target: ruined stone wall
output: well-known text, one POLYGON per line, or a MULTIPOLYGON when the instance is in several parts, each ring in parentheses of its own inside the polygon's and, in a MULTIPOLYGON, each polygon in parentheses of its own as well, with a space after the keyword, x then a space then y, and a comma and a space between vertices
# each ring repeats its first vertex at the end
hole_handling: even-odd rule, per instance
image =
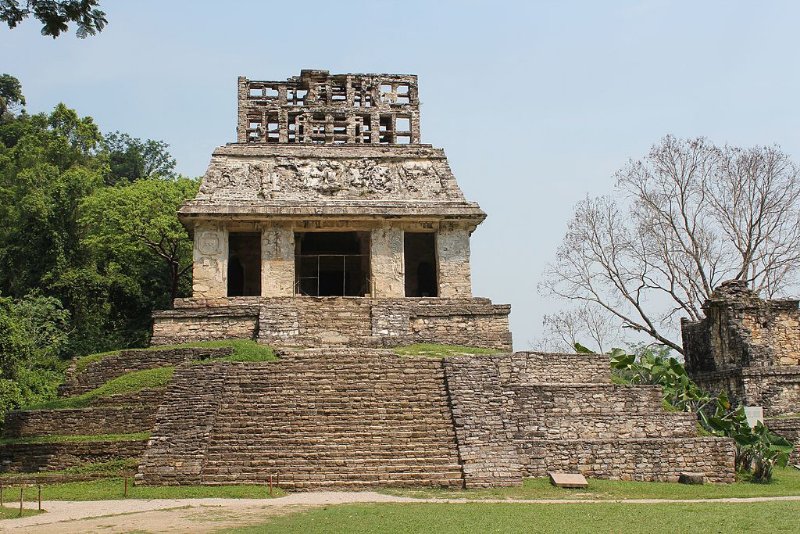
POLYGON ((3 438, 17 438, 30 436, 120 434, 150 431, 154 422, 155 410, 153 405, 141 406, 111 407, 99 407, 76 409, 13 411, 6 414, 3 430, 3 438))
POLYGON ((734 441, 725 439, 704 437, 696 438, 678 441, 670 439, 558 440, 546 440, 524 443, 522 447, 523 457, 529 460, 524 467, 525 476, 545 476, 548 471, 580 472, 588 477, 598 477, 616 480, 658 481, 677 482, 680 474, 687 471, 704 473, 707 481, 718 483, 731 483, 735 481, 734 462, 734 441))
POLYGON ((161 367, 178 365, 187 361, 211 358, 231 354, 232 348, 179 348, 177 349, 142 350, 123 350, 116 354, 111 354, 89 364, 79 371, 75 362, 68 370, 65 382, 59 388, 59 395, 64 396, 78 395, 96 388, 112 379, 130 372, 161 367))
POLYGON ((453 357, 445 359, 444 365, 459 453, 467 488, 522 485, 522 462, 512 441, 516 429, 508 409, 509 399, 501 381, 496 358, 453 357))
POLYGON ((0 445, 0 472, 7 473, 13 473, 61 470, 88 463, 98 463, 137 457, 143 452, 147 444, 146 440, 132 441, 81 442, 59 443, 11 444, 0 445))
POLYGON ((763 301, 742 282, 732 281, 721 284, 703 306, 706 317, 697 322, 682 321, 682 329, 687 371, 697 384, 713 393, 725 391, 739 404, 763 407, 766 416, 800 413, 800 310, 796 300, 763 301))
POLYGON ((151 345, 166 345, 200 341, 232 339, 253 339, 256 335, 258 323, 258 307, 243 308, 237 307, 221 307, 219 308, 178 309, 154 312, 153 334, 151 338, 151 345))
POLYGON ((517 484, 525 476, 545 476, 548 471, 578 471, 588 476, 617 479, 676 481, 681 471, 700 471, 712 482, 733 482, 733 441, 719 438, 697 438, 694 414, 670 413, 663 411, 661 388, 654 386, 620 386, 611 384, 608 357, 596 355, 564 355, 562 364, 555 363, 561 355, 516 353, 511 355, 476 358, 463 357, 446 358, 444 364, 465 480, 468 487, 517 484))

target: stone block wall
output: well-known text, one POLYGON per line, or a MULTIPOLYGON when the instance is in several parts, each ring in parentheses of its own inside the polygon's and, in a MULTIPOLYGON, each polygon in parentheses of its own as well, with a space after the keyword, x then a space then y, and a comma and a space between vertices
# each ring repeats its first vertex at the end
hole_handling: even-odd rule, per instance
POLYGON ((403 298, 387 299, 324 297, 285 298, 219 299, 185 299, 177 301, 175 310, 154 313, 153 344, 171 344, 190 341, 239 337, 256 339, 265 344, 307 347, 331 345, 365 347, 388 347, 416 343, 441 343, 511 350, 512 343, 508 320, 510 305, 494 305, 487 299, 403 298))
POLYGON ((7 414, 3 429, 3 437, 8 438, 53 435, 78 435, 121 434, 151 431, 155 418, 154 406, 139 406, 111 407, 98 407, 77 409, 14 411, 7 414))
POLYGON ((0 472, 9 473, 48 471, 62 470, 71 467, 87 463, 98 463, 137 457, 143 452, 146 446, 146 439, 136 441, 102 441, 59 443, 13 444, 0 445, 0 472))
POLYGON ((83 369, 79 371, 75 363, 68 369, 65 383, 59 387, 59 395, 64 396, 78 395, 96 388, 112 379, 130 372, 169 366, 174 366, 192 360, 199 360, 227 355, 233 351, 229 348, 180 348, 178 349, 143 350, 123 350, 116 354, 111 354, 99 360, 90 363, 83 369))
POLYGON ((546 476, 547 471, 581 472, 584 476, 620 480, 654 481, 677 482, 681 471, 704 472, 707 481, 717 483, 731 483, 735 481, 734 466, 734 444, 732 440, 705 437, 680 440, 659 438, 643 439, 616 439, 546 440, 527 442, 521 445, 521 456, 528 460, 523 467, 525 476, 546 476))
POLYGON ((681 471, 701 471, 712 482, 733 482, 733 441, 720 438, 697 438, 694 414, 670 413, 663 411, 661 388, 654 386, 621 386, 611 384, 608 357, 592 355, 565 355, 562 364, 555 363, 560 355, 516 353, 512 355, 477 358, 461 357, 445 359, 444 364, 466 486, 471 487, 519 484, 524 476, 544 476, 551 470, 579 471, 587 476, 616 479, 676 481, 681 471))

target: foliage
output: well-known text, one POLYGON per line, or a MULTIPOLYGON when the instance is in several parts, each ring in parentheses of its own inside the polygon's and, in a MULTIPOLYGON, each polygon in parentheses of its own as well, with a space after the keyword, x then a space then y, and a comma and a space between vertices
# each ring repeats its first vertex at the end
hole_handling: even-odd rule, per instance
POLYGON ((175 180, 150 179, 136 181, 128 185, 100 188, 82 201, 79 225, 83 231, 82 244, 100 272, 109 280, 114 280, 127 296, 144 300, 143 305, 148 306, 161 294, 158 304, 162 307, 169 307, 180 291, 182 281, 184 291, 189 291, 189 276, 192 264, 191 243, 186 230, 174 215, 182 203, 196 194, 199 183, 195 180, 180 178, 175 180), (153 272, 153 265, 161 262, 161 270, 166 279, 153 272))
POLYGON ((13 29, 23 20, 31 15, 43 24, 41 31, 42 35, 56 38, 63 32, 68 31, 68 25, 71 21, 77 24, 76 37, 83 38, 101 31, 107 23, 104 12, 97 8, 99 4, 98 0, 0 0, 0 21, 6 22, 9 28, 13 29))
POLYGON ((675 336, 679 315, 695 320, 703 317, 701 306, 719 283, 730 278, 747 282, 752 289, 770 297, 793 288, 800 275, 800 171, 791 158, 776 147, 719 147, 702 138, 681 140, 667 135, 646 157, 628 164, 616 174, 616 186, 613 194, 579 201, 555 260, 546 269, 540 293, 612 318, 620 326, 644 334, 682 354, 682 346, 675 336))
POLYGON ((61 356, 68 357, 124 347, 147 345, 152 310, 170 307, 172 297, 190 291, 188 237, 175 216, 177 206, 196 191, 196 182, 183 178, 174 179, 174 162, 163 142, 136 139, 119 132, 104 137, 94 121, 60 104, 50 113, 33 115, 6 113, 0 117, 0 236, 0 293, 18 299, 34 291, 58 299, 70 314, 70 334, 61 356), (109 183, 122 184, 111 188, 109 183))
MULTIPOLYGON (((792 443, 771 432, 759 421, 754 428, 749 425, 742 406, 734 408, 724 392, 720 393, 716 398, 699 388, 688 376, 683 365, 674 358, 668 356, 669 348, 640 347, 638 354, 629 354, 621 349, 613 349, 611 353, 611 367, 616 376, 631 384, 653 384, 662 386, 665 401, 679 410, 697 414, 702 427, 712 434, 733 438, 736 444, 736 469, 747 472, 752 469, 752 480, 756 482, 770 482, 775 465, 784 467, 792 450, 792 443)), ((589 349, 578 345, 575 349, 583 353, 589 349)))
POLYGON ((29 403, 43 401, 54 397, 62 375, 63 365, 60 358, 65 347, 68 335, 69 314, 55 298, 32 294, 22 299, 0 298, 0 424, 8 411, 29 403))
POLYGON ((0 75, 0 118, 10 109, 24 106, 26 102, 23 94, 21 85, 18 79, 8 74, 0 75))
POLYGON ((775 466, 785 467, 793 447, 791 442, 771 432, 759 420, 753 428, 749 425, 742 406, 733 408, 726 394, 723 392, 717 397, 713 413, 700 412, 699 416, 704 427, 715 434, 733 438, 736 443, 736 456, 735 461, 736 469, 746 472, 752 471, 752 481, 757 482, 770 482, 775 466))
POLYGON ((168 151, 169 145, 163 141, 143 140, 118 131, 104 136, 104 146, 109 162, 109 173, 105 180, 107 185, 116 185, 122 183, 131 183, 141 179, 158 178, 176 178, 175 170, 176 162, 168 151))

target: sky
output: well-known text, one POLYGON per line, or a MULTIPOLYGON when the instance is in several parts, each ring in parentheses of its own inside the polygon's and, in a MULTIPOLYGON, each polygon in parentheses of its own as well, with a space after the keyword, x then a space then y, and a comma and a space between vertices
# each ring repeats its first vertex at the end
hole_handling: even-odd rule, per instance
POLYGON ((100 34, 81 40, 72 32, 56 39, 40 36, 38 21, 28 20, 13 30, 0 27, 0 70, 21 80, 29 114, 51 110, 59 101, 96 120, 104 132, 119 130, 137 137, 167 141, 183 175, 202 176, 215 146, 235 141, 237 76, 280 81, 307 69, 325 69, 333 73, 364 72, 412 73, 419 75, 422 141, 444 149, 462 190, 489 214, 472 238, 473 293, 511 306, 515 349, 525 349, 542 335, 542 316, 564 306, 536 293, 544 266, 554 258, 576 203, 584 197, 612 193, 614 173, 631 158, 642 158, 663 136, 708 137, 713 143, 746 146, 775 144, 800 161, 800 2, 704 1, 387 1, 305 1, 99 0, 110 24, 100 34))

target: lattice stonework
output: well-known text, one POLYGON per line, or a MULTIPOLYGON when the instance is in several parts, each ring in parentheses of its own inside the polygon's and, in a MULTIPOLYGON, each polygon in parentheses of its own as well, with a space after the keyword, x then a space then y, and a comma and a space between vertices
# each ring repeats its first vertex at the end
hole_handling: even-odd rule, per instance
POLYGON ((253 81, 241 76, 238 80, 238 118, 237 139, 239 143, 324 144, 420 144, 418 87, 416 75, 380 74, 349 74, 331 75, 328 71, 314 70, 302 70, 300 76, 290 78, 286 81, 253 81))

